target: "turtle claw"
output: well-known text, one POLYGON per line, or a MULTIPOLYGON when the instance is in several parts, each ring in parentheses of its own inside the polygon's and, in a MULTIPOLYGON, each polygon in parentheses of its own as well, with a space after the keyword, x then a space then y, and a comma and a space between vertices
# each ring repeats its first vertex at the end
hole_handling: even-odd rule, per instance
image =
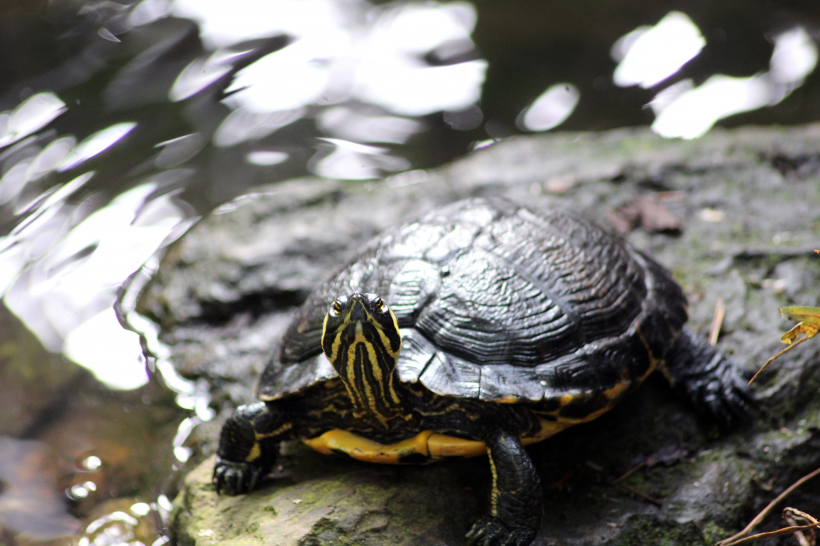
POLYGON ((247 493, 255 489, 259 481, 263 474, 263 470, 260 466, 250 463, 236 462, 217 458, 213 473, 212 480, 217 494, 225 494, 231 496, 247 493))
POLYGON ((466 536, 467 540, 467 546, 528 546, 532 543, 538 531, 524 527, 518 527, 511 530, 507 525, 497 518, 493 516, 487 515, 474 524, 466 536))

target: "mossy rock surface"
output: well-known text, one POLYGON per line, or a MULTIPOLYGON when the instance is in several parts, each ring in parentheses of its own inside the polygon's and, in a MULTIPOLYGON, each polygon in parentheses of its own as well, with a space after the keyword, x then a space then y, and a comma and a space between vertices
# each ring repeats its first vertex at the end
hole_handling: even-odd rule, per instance
MULTIPOLYGON (((486 458, 418 467, 381 466, 322 456, 297 443, 287 445, 276 471, 258 492, 239 497, 217 497, 209 480, 220 424, 237 405, 252 401, 253 386, 284 331, 295 306, 371 237, 389 226, 414 219, 432 207, 475 195, 502 195, 536 207, 559 206, 576 211, 611 229, 632 225, 626 238, 671 269, 690 297, 690 325, 706 336, 719 297, 727 308, 719 346, 752 370, 781 348, 779 337, 790 326, 776 311, 783 305, 820 305, 820 239, 820 125, 793 128, 716 130, 698 141, 665 141, 643 129, 593 134, 565 134, 512 138, 433 171, 407 173, 384 181, 360 183, 305 178, 262 188, 208 217, 171 250, 140 301, 139 310, 157 322, 175 367, 186 377, 209 382, 218 417, 195 431, 203 463, 189 475, 175 502, 171 533, 178 544, 302 544, 463 544, 463 535, 481 512, 490 482, 486 458), (658 214, 677 223, 677 229, 654 230, 652 216, 658 214), (647 217, 635 218, 636 206, 647 217)), ((724 432, 679 400, 661 378, 651 378, 631 397, 598 420, 568 430, 529 449, 544 483, 545 512, 536 545, 709 544, 738 530, 779 491, 820 464, 820 396, 820 342, 808 342, 776 362, 754 388, 760 411, 752 423, 724 432), (640 464, 640 468, 618 484, 613 481, 640 464)), ((820 505, 816 486, 796 495, 792 505, 809 509, 820 505)), ((762 528, 777 526, 776 516, 762 528)))

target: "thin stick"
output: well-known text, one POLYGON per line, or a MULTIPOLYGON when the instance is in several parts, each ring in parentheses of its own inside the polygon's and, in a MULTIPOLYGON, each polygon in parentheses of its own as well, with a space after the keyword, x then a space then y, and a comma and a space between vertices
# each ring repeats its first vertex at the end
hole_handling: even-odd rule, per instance
POLYGON ((641 468, 645 466, 646 462, 645 461, 640 463, 612 482, 612 484, 617 484, 625 479, 641 468))
POLYGON ((660 507, 664 506, 663 505, 662 501, 661 501, 643 493, 634 488, 622 483, 619 486, 640 497, 660 507))
POLYGON ((758 376, 762 372, 777 358, 787 352, 801 343, 809 339, 808 337, 804 337, 790 344, 768 360, 753 376, 748 383, 749 386, 758 376))
POLYGON ((716 302, 713 318, 708 339, 711 345, 716 345, 725 315, 725 305, 722 297, 719 297, 716 302))
MULTIPOLYGON (((786 507, 783 511, 783 517, 790 526, 806 525, 807 523, 812 524, 817 524, 818 520, 809 514, 792 507, 786 507), (797 519, 802 521, 802 523, 798 523, 797 519)), ((814 540, 808 540, 802 531, 796 531, 794 534, 801 546, 813 546, 814 540)), ((811 530, 812 535, 814 535, 814 530, 811 530)))
MULTIPOLYGON (((806 537, 802 531, 796 531, 793 533, 800 546, 812 546, 806 538, 806 537)), ((793 527, 801 525, 805 525, 805 523, 800 524, 793 518, 789 516, 784 516, 784 520, 788 525, 793 527)), ((814 533, 814 529, 810 532, 814 533)))
POLYGON ((738 546, 777 536, 799 532, 805 530, 816 528, 820 525, 820 523, 814 523, 802 526, 791 526, 774 531, 757 534, 748 537, 742 538, 734 542, 727 542, 728 539, 717 543, 718 546, 738 546))
POLYGON ((786 513, 790 514, 792 517, 796 517, 807 521, 810 523, 818 523, 818 520, 809 514, 792 507, 788 507, 783 509, 784 517, 786 513))
POLYGON ((780 494, 749 523, 742 531, 731 537, 718 542, 716 546, 726 546, 740 544, 739 542, 731 542, 746 535, 765 518, 774 507, 782 500, 802 484, 820 474, 820 468, 817 469, 801 478, 780 494))

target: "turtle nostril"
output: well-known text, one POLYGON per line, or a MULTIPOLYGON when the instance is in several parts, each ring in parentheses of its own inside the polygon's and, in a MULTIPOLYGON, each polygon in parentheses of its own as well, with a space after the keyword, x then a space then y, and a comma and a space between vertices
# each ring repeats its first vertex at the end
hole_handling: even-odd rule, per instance
POLYGON ((351 321, 361 321, 363 322, 367 320, 367 313, 362 303, 359 301, 354 304, 350 317, 351 321))

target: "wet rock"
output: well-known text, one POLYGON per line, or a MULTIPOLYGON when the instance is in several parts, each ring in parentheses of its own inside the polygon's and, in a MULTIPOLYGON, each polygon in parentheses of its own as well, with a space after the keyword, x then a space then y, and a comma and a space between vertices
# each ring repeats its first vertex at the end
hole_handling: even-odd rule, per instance
POLYGON ((208 539, 221 544, 255 544, 273 546, 352 544, 365 546, 425 544, 442 545, 458 543, 466 532, 470 521, 479 517, 483 502, 470 487, 475 473, 483 470, 473 462, 460 469, 361 465, 351 461, 328 459, 300 444, 291 444, 283 454, 282 469, 275 474, 277 479, 246 497, 215 497, 210 480, 213 458, 208 459, 186 478, 184 490, 177 499, 172 525, 181 531, 175 538, 180 545, 196 544, 208 539), (459 505, 452 501, 465 496, 465 492, 472 495, 459 505))
MULTIPOLYGON (((139 311, 156 321, 178 369, 186 377, 209 381, 219 418, 200 431, 204 455, 214 450, 219 424, 236 406, 252 400, 253 387, 295 308, 312 288, 336 270, 368 239, 387 227, 413 219, 434 206, 475 195, 503 195, 536 207, 557 206, 573 209, 614 230, 606 215, 649 193, 663 193, 665 210, 679 222, 679 235, 636 228, 626 237, 671 269, 690 297, 690 324, 706 336, 718 297, 726 304, 726 325, 718 344, 753 371, 781 347, 779 335, 789 327, 776 310, 783 305, 820 303, 820 258, 811 251, 820 247, 820 171, 799 167, 820 148, 820 125, 797 128, 716 130, 698 141, 665 141, 644 130, 512 138, 435 171, 406 173, 380 182, 365 183, 304 179, 257 189, 204 221, 171 251, 140 302, 139 311)), ((783 488, 820 465, 820 396, 820 342, 809 342, 786 355, 759 379, 755 392, 760 411, 752 423, 721 434, 715 423, 697 416, 660 378, 651 378, 639 391, 605 416, 528 448, 544 483, 545 513, 536 545, 708 544, 739 529, 783 488), (646 465, 619 482, 614 481, 662 449, 685 454, 667 464, 646 465)), ((233 498, 217 497, 208 481, 213 461, 207 460, 191 473, 176 500, 171 533, 180 544, 463 544, 463 535, 480 514, 489 485, 489 469, 485 459, 421 467, 385 467, 320 456, 299 444, 291 444, 272 478, 255 494, 233 498)), ((816 488, 795 498, 809 508, 820 503, 816 488)), ((762 527, 777 526, 776 516, 762 527)))

